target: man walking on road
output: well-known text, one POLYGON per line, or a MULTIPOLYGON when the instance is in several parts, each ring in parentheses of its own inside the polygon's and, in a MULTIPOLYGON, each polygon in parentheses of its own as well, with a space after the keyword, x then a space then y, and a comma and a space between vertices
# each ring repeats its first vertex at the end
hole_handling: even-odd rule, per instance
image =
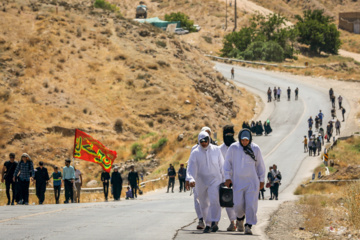
MULTIPOLYGON (((235 126, 229 125, 225 125, 223 129, 223 138, 224 142, 220 147, 220 148, 223 158, 227 157, 226 156, 227 151, 231 145, 232 144, 236 142, 234 138, 234 132, 235 134, 234 127, 235 126)), ((236 218, 236 214, 234 209, 233 207, 231 208, 226 208, 227 214, 230 221, 230 224, 228 228, 227 227, 227 231, 235 231, 236 229, 236 224, 235 222, 236 218)))
POLYGON ((341 124, 338 118, 337 121, 335 123, 336 135, 340 135, 340 132, 341 124))
POLYGON ((295 100, 298 100, 298 95, 299 91, 298 86, 295 90, 295 100))
POLYGON ((225 184, 228 188, 233 183, 233 188, 234 196, 233 194, 234 207, 237 218, 237 228, 240 232, 244 231, 244 221, 246 216, 245 234, 252 234, 251 227, 257 223, 258 196, 259 190, 264 187, 265 175, 265 166, 259 146, 252 142, 252 136, 250 130, 244 129, 239 132, 239 142, 231 145, 227 152, 224 167, 225 178, 226 180, 225 184))
POLYGON ((272 98, 272 92, 270 88, 270 86, 267 92, 268 100, 268 102, 271 102, 272 98))
POLYGON ((234 67, 232 67, 231 72, 231 79, 234 79, 234 67))
POLYGON ((101 175, 101 180, 103 184, 103 189, 104 193, 105 201, 108 201, 109 184, 110 180, 110 174, 104 170, 103 171, 101 175))
POLYGON ((134 170, 134 166, 131 166, 130 169, 130 171, 128 175, 128 183, 131 187, 133 196, 133 198, 137 198, 137 191, 139 182, 139 178, 138 173, 134 170))
POLYGON ((180 168, 178 172, 178 176, 180 187, 180 192, 184 191, 185 193, 186 191, 185 187, 186 173, 186 169, 184 168, 184 164, 180 164, 180 168))
POLYGON ((287 90, 288 101, 290 101, 291 97, 291 90, 289 86, 287 90))
POLYGON ((39 168, 38 166, 35 170, 35 175, 34 179, 36 184, 36 194, 39 200, 39 204, 42 205, 45 199, 46 185, 47 185, 50 178, 48 173, 47 168, 46 169, 43 165, 45 164, 41 161, 39 163, 39 168))
POLYGON ((274 97, 274 101, 277 100, 277 91, 276 87, 274 87, 273 92, 274 97))
POLYGON ((276 201, 277 199, 278 201, 278 197, 280 182, 282 178, 280 171, 277 169, 277 165, 273 164, 273 169, 271 171, 272 175, 273 189, 273 193, 276 201))
POLYGON ((65 192, 65 199, 64 203, 66 204, 70 202, 72 203, 74 202, 73 195, 73 185, 75 178, 75 173, 74 168, 70 165, 71 161, 70 159, 66 159, 65 162, 66 167, 63 167, 63 180, 65 192))
POLYGON ((175 182, 176 172, 173 166, 171 164, 170 170, 168 170, 168 184, 167 193, 169 193, 169 190, 171 186, 172 192, 173 194, 174 192, 174 186, 175 182))
POLYGON ((342 103, 343 99, 341 95, 339 95, 338 100, 339 105, 339 109, 343 108, 342 107, 342 103))
POLYGON ((318 116, 320 120, 320 126, 322 126, 323 122, 324 115, 320 109, 319 112, 318 116))
POLYGON ((7 198, 8 200, 7 205, 14 205, 15 197, 17 193, 16 192, 16 185, 15 187, 16 182, 14 181, 13 180, 14 173, 16 168, 17 168, 18 163, 19 162, 15 161, 15 154, 10 152, 9 157, 10 160, 5 162, 3 167, 2 169, 1 180, 2 184, 5 180, 6 192, 7 198), (10 186, 12 190, 12 198, 10 198, 10 186))
POLYGON ((17 166, 17 167, 14 173, 13 180, 14 182, 16 177, 20 178, 19 179, 19 185, 20 197, 21 199, 18 204, 23 204, 28 205, 29 197, 29 191, 30 181, 33 181, 34 174, 35 174, 34 170, 33 163, 30 157, 27 153, 23 153, 21 157, 21 160, 17 166))
POLYGON ((80 203, 80 196, 82 184, 82 174, 80 170, 75 168, 74 166, 75 174, 75 190, 76 188, 75 201, 76 203, 80 203))
POLYGON ((280 87, 278 87, 277 92, 277 100, 280 101, 281 91, 280 87))
POLYGON ((345 118, 345 115, 346 111, 344 107, 342 107, 342 112, 341 110, 342 114, 342 118, 343 118, 342 122, 344 122, 345 118))
POLYGON ((303 139, 304 147, 304 152, 305 154, 308 150, 308 140, 306 136, 304 136, 304 141, 303 139))
POLYGON ((58 167, 56 165, 54 168, 54 171, 51 176, 50 179, 53 178, 53 182, 54 194, 56 204, 59 204, 59 201, 61 189, 61 183, 62 175, 60 171, 58 171, 58 167))
POLYGON ((186 182, 186 187, 189 191, 189 187, 195 187, 195 191, 197 192, 200 203, 201 211, 206 222, 206 226, 203 232, 205 233, 216 232, 218 229, 217 222, 219 222, 221 215, 221 209, 219 201, 219 187, 223 180, 223 166, 224 160, 220 148, 210 144, 210 137, 208 133, 202 130, 198 136, 198 140, 199 146, 192 151, 189 158, 187 172, 190 180, 186 182))

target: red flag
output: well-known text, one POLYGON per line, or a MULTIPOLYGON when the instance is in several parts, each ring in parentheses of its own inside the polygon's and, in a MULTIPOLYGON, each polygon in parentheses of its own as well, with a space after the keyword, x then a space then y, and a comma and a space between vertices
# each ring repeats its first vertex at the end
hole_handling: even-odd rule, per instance
POLYGON ((76 129, 75 134, 74 148, 73 157, 87 161, 96 163, 101 165, 106 172, 110 172, 113 163, 117 156, 116 151, 111 150, 107 148, 100 142, 80 130, 76 129))

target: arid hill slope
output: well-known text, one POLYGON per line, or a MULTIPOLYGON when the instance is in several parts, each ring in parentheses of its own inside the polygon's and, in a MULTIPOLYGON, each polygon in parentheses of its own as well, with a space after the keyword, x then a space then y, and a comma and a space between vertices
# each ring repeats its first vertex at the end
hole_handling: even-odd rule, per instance
MULTIPOLYGON (((61 2, 57 14, 54 1, 41 1, 31 5, 26 0, 16 0, 1 3, 4 10, 0 12, 0 114, 0 142, 2 159, 7 159, 8 152, 15 152, 18 156, 23 152, 28 152, 36 163, 41 160, 54 165, 62 165, 64 158, 71 156, 73 143, 72 129, 81 128, 111 148, 118 151, 117 163, 131 159, 133 154, 130 147, 135 141, 140 144, 145 155, 155 150, 150 146, 162 138, 169 140, 164 147, 156 152, 159 163, 185 161, 189 153, 185 146, 192 144, 202 126, 207 125, 220 134, 222 126, 231 122, 237 125, 244 120, 252 119, 255 100, 243 89, 239 90, 220 74, 214 71, 212 65, 197 48, 180 40, 177 36, 169 35, 147 24, 143 25, 91 7, 90 3, 71 3, 61 2), (184 139, 180 143, 177 139, 179 134, 184 134, 184 139)), ((91 163, 80 162, 79 168, 86 172, 85 181, 97 178, 101 168, 91 163)))

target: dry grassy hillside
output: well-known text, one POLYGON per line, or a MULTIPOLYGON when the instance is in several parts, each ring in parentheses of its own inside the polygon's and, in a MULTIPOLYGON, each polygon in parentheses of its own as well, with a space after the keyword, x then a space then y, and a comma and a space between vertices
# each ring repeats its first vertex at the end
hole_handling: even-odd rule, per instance
MULTIPOLYGON (((237 125, 243 120, 252 118, 253 114, 254 100, 245 90, 236 88, 221 75, 213 70, 212 65, 195 47, 182 41, 176 36, 169 35, 149 25, 142 25, 91 7, 91 3, 61 2, 56 14, 55 1, 41 1, 31 5, 26 0, 9 0, 2 3, 0 15, 0 114, 0 142, 2 159, 7 159, 8 152, 15 152, 18 156, 23 152, 28 152, 36 163, 41 160, 51 164, 61 165, 66 157, 71 156, 73 143, 73 128, 80 128, 118 152, 117 164, 132 158, 131 145, 136 142, 143 146, 141 152, 145 155, 156 151, 156 156, 151 157, 160 159, 156 166, 169 162, 179 163, 188 157, 190 151, 185 147, 192 144, 202 126, 207 125, 220 134, 222 126, 231 122, 237 125), (163 137, 169 141, 160 149, 151 146, 163 137), (182 132, 185 139, 179 142, 177 138, 182 132)), ((85 172, 85 182, 99 177, 100 167, 92 163, 80 162, 79 168, 85 172)), ((159 167, 156 173, 160 174, 165 167, 159 167)))

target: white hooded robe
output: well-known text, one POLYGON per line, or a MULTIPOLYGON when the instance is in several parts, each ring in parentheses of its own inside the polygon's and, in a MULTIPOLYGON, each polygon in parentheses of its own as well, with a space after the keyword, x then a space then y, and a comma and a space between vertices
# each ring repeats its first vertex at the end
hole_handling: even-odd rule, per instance
POLYGON ((223 168, 224 160, 220 148, 211 144, 205 149, 201 146, 200 141, 202 139, 210 136, 205 132, 201 132, 198 137, 199 146, 195 149, 192 152, 189 159, 188 164, 189 182, 195 182, 195 190, 198 196, 202 213, 207 226, 210 226, 212 222, 219 222, 221 214, 221 209, 219 201, 219 186, 224 180, 223 168))

